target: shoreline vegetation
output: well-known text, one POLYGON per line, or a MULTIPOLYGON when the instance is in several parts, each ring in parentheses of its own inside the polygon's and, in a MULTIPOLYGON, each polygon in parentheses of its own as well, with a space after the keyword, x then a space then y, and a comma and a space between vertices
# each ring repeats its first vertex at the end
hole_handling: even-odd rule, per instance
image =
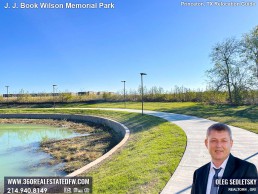
POLYGON ((59 163, 66 163, 60 170, 65 172, 70 173, 78 169, 95 160, 103 155, 115 146, 117 142, 107 126, 97 124, 88 122, 76 122, 63 120, 41 119, 0 119, 0 124, 31 124, 52 126, 60 128, 64 128, 83 135, 71 138, 58 140, 45 138, 40 142, 40 150, 49 154, 52 156, 52 159, 46 161, 42 161, 42 165, 53 165, 59 163))

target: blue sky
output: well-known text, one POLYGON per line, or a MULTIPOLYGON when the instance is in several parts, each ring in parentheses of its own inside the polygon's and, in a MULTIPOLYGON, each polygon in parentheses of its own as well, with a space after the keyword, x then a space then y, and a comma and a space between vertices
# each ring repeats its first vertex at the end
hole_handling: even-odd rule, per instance
POLYGON ((137 89, 140 83, 140 72, 148 73, 144 78, 144 85, 149 88, 153 86, 160 86, 168 91, 176 85, 194 89, 206 87, 205 71, 212 67, 209 56, 213 45, 229 37, 240 37, 254 28, 258 23, 258 5, 251 7, 187 7, 181 6, 180 1, 174 0, 131 0, 125 1, 69 0, 18 0, 14 1, 0 0, 0 7, 0 93, 5 93, 8 84, 10 93, 17 93, 22 89, 29 92, 52 92, 52 84, 58 85, 58 91, 111 91, 116 92, 124 89, 121 80, 126 80, 126 89, 137 89), (3 9, 6 2, 13 3, 27 2, 35 3, 45 2, 58 3, 88 3, 111 2, 115 4, 115 9, 3 9))

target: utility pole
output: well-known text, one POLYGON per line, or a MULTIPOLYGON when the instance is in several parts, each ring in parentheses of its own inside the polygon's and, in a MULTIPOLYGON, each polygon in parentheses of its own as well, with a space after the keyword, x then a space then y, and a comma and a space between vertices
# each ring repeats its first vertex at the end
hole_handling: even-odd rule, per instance
POLYGON ((125 82, 127 81, 120 81, 124 83, 124 106, 126 109, 126 105, 125 92, 125 82))
POLYGON ((9 98, 8 100, 9 94, 9 90, 8 92, 9 86, 5 86, 7 90, 7 106, 9 103, 9 98))
POLYGON ((148 75, 145 73, 140 73, 141 77, 141 86, 142 100, 142 116, 143 114, 143 91, 144 93, 143 88, 143 75, 148 75))
POLYGON ((55 87, 58 85, 53 85, 53 106, 55 110, 55 87))

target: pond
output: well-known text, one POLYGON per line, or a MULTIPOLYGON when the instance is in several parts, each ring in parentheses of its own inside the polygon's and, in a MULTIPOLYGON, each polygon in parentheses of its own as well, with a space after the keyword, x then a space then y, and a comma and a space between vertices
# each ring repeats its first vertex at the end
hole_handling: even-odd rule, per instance
POLYGON ((26 124, 0 124, 0 187, 0 194, 3 189, 4 185, 3 184, 4 176, 63 176, 67 174, 59 170, 64 164, 49 165, 48 162, 51 158, 50 155, 39 150, 40 141, 44 140, 53 139, 62 139, 74 137, 83 135, 64 128, 60 128, 49 126, 44 125, 26 124))

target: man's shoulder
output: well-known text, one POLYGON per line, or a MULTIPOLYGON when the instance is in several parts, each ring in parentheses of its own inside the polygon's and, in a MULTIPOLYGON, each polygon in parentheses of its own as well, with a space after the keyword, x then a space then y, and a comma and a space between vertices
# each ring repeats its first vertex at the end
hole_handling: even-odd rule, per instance
POLYGON ((195 170, 195 173, 200 174, 198 173, 203 173, 205 171, 210 168, 210 162, 202 166, 195 170))
POLYGON ((244 160, 238 158, 231 155, 229 159, 228 163, 226 167, 225 177, 239 177, 237 178, 246 177, 257 177, 257 169, 255 165, 254 164, 244 160))
POLYGON ((243 160, 239 158, 232 155, 231 156, 232 158, 236 164, 243 166, 256 166, 254 164, 245 160, 243 160))
POLYGON ((234 163, 238 166, 245 167, 251 167, 249 166, 255 167, 255 165, 254 164, 249 162, 245 160, 243 160, 239 158, 232 155, 231 154, 233 161, 234 159, 234 163))

